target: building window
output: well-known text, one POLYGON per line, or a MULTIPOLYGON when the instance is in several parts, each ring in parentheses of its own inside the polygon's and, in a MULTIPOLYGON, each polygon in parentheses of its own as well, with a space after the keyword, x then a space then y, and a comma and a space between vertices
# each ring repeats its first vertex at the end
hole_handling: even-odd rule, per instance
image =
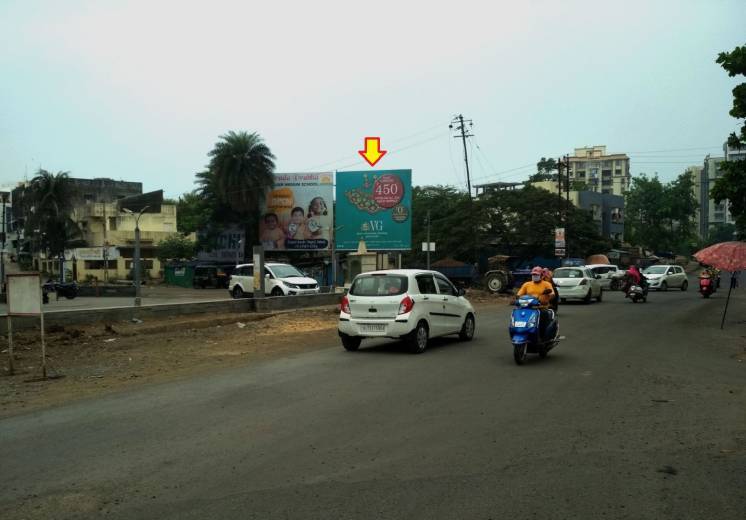
POLYGON ((614 175, 616 176, 620 176, 622 175, 622 171, 621 169, 617 169, 616 171, 615 169, 614 175))
POLYGON ((109 230, 114 231, 118 230, 117 229, 117 217, 110 217, 108 218, 109 222, 109 230))
POLYGON ((86 270, 103 270, 106 268, 114 270, 118 269, 117 268, 117 260, 108 260, 108 266, 109 267, 105 266, 105 260, 87 260, 83 263, 86 270))
POLYGON ((604 160, 606 161, 602 161, 602 168, 609 168, 609 170, 612 166, 612 161, 610 160, 604 160))
POLYGON ((581 178, 579 177, 585 178, 586 174, 586 172, 584 171, 577 171, 577 177, 581 178))
MULTIPOLYGON (((141 265, 142 265, 144 269, 152 270, 153 268, 153 260, 151 259, 141 259, 141 265)), ((125 265, 125 269, 130 270, 128 269, 132 269, 134 264, 134 260, 126 260, 125 265)))
POLYGON ((84 200, 86 203, 93 202, 94 200, 94 195, 92 194, 84 194, 84 200))
POLYGON ((602 171, 602 176, 605 177, 610 177, 612 173, 612 171, 610 170, 605 170, 607 169, 603 170, 602 171))

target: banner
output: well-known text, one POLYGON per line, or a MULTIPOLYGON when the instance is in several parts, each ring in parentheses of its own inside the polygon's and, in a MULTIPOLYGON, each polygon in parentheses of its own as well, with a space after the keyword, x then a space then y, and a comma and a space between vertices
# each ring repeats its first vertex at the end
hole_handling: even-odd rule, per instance
POLYGON ((337 225, 336 244, 337 250, 358 250, 359 240, 364 240, 368 250, 390 251, 411 249, 411 170, 381 170, 374 171, 338 172, 336 182, 337 225))
POLYGON ((275 174, 275 188, 268 194, 260 223, 260 240, 265 250, 325 250, 331 247, 331 231, 333 223, 333 175, 329 173, 305 173, 301 174, 275 174))

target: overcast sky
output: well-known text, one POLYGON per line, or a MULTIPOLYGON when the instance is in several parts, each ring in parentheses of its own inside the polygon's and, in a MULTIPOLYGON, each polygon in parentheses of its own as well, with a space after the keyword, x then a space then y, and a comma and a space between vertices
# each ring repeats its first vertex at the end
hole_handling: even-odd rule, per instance
POLYGON ((736 82, 714 63, 717 53, 746 43, 746 0, 551 1, 344 1, 284 2, 260 1, 0 1, 0 183, 8 186, 40 168, 69 171, 75 177, 104 177, 143 182, 145 191, 163 188, 169 197, 194 189, 194 174, 207 163, 206 155, 220 135, 229 130, 258 131, 276 155, 278 172, 367 168, 357 154, 365 136, 379 136, 389 153, 375 168, 412 168, 414 184, 465 184, 462 147, 447 129, 452 116, 461 113, 475 122, 469 150, 474 182, 524 180, 540 157, 571 153, 576 146, 606 144, 609 152, 630 154, 633 174, 658 172, 667 181, 690 164, 701 164, 705 153, 722 154, 722 143, 738 123, 728 115, 736 82))

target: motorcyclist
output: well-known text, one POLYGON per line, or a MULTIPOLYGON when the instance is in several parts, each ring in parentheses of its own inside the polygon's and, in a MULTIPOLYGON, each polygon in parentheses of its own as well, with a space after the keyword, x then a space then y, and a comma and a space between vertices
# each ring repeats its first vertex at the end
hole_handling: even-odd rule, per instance
POLYGON ((544 337, 546 328, 550 320, 550 315, 548 311, 549 304, 555 293, 551 283, 542 279, 543 271, 541 267, 537 266, 531 270, 531 280, 524 283, 517 293, 517 297, 528 295, 537 299, 540 303, 539 333, 542 338, 544 337))
POLYGON ((558 311, 559 299, 559 294, 558 289, 553 279, 553 275, 552 271, 545 267, 542 271, 542 279, 550 283, 552 287, 554 294, 551 298, 549 302, 549 307, 556 312, 558 311))

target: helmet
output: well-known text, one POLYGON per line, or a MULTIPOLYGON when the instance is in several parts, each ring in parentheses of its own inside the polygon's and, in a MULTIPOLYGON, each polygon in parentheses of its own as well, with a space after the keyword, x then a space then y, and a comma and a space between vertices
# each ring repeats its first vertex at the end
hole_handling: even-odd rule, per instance
POLYGON ((543 273, 542 268, 539 266, 535 266, 531 271, 531 275, 537 275, 541 276, 543 273))

